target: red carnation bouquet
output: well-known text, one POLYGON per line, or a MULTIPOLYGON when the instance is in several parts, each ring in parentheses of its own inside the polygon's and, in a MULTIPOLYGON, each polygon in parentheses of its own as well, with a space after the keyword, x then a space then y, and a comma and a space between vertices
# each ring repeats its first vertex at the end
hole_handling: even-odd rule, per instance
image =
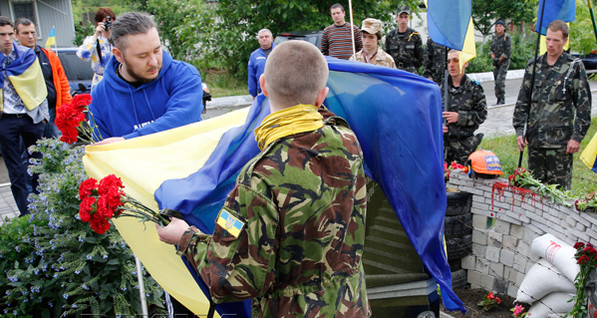
POLYGON ((111 174, 101 179, 99 182, 94 178, 90 178, 82 182, 79 188, 80 205, 79 216, 83 222, 88 222, 93 230, 99 234, 103 234, 110 228, 110 224, 109 220, 115 217, 125 216, 138 218, 141 221, 151 221, 163 225, 167 225, 169 221, 168 217, 157 212, 149 208, 140 202, 129 196, 122 189, 124 188, 121 179, 111 174))
POLYGON ((85 113, 88 112, 88 105, 91 103, 92 99, 90 94, 79 94, 74 96, 71 102, 61 106, 57 113, 55 121, 56 125, 62 134, 60 140, 67 143, 74 143, 78 140, 82 141, 87 144, 95 142, 94 137, 101 141, 101 136, 94 135, 94 128, 87 122, 85 113))
POLYGON ((574 284, 576 288, 576 294, 573 299, 574 303, 573 310, 567 313, 565 317, 581 318, 586 316, 587 310, 586 302, 588 297, 586 288, 590 278, 590 273, 596 269, 597 265, 597 249, 590 243, 576 242, 574 248, 576 249, 575 258, 580 267, 580 271, 575 278, 574 284))

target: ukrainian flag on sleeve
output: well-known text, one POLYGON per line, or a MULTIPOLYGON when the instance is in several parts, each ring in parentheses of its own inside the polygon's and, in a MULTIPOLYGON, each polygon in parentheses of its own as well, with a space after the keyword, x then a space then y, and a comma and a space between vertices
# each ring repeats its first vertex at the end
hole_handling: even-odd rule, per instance
POLYGON ((593 172, 597 173, 597 133, 596 133, 580 156, 580 158, 586 166, 592 170, 593 172))
MULTIPOLYGON (((358 138, 364 154, 366 174, 378 182, 426 267, 440 286, 444 306, 450 310, 466 310, 451 288, 451 274, 443 246, 443 226, 446 202, 443 165, 442 107, 439 87, 422 77, 399 70, 367 64, 327 58, 330 74, 327 85, 331 89, 324 103, 335 114, 346 119, 358 138)), ((124 179, 126 192, 149 206, 179 210, 187 222, 208 233, 212 233, 217 219, 236 229, 235 221, 225 215, 218 217, 227 195, 234 187, 236 178, 245 163, 260 152, 253 131, 270 112, 267 97, 260 93, 251 107, 197 123, 158 133, 107 145, 87 146, 84 164, 89 175, 98 179, 112 172, 124 179)), ((157 282, 171 294, 198 315, 206 315, 208 308, 208 292, 194 269, 184 270, 185 266, 173 247, 159 241, 154 226, 140 224, 135 220, 123 218, 115 221, 118 230, 157 282)), ((239 317, 251 317, 250 301, 217 304, 219 315, 235 314, 239 317)))
POLYGON ((0 111, 2 111, 4 104, 3 88, 7 80, 11 82, 23 102, 28 110, 32 110, 41 104, 47 98, 47 90, 40 65, 37 59, 35 52, 31 49, 13 43, 13 49, 16 53, 16 57, 10 65, 4 67, 5 54, 0 54, 0 111))

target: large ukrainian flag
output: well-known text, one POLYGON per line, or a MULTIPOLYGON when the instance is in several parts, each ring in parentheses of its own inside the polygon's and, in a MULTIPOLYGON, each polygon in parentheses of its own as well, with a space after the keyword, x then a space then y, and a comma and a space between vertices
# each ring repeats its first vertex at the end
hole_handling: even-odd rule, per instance
POLYGON ((4 54, 0 54, 0 112, 2 111, 4 103, 3 89, 7 79, 3 74, 5 74, 8 79, 13 85, 19 96, 29 111, 41 104, 47 97, 47 91, 41 67, 33 50, 13 43, 13 49, 16 53, 16 57, 10 65, 4 68, 4 59, 6 58, 4 54))
MULTIPOLYGON (((451 275, 444 250, 442 238, 446 199, 443 171, 442 105, 439 87, 427 79, 400 70, 329 58, 330 77, 327 84, 330 89, 325 105, 336 114, 346 119, 357 136, 364 152, 366 174, 379 183, 428 271, 440 285, 442 298, 447 310, 466 310, 451 288, 451 275)), ((213 231, 215 218, 243 165, 259 152, 253 131, 269 113, 268 101, 261 93, 250 108, 182 127, 113 144, 86 147, 87 153, 83 160, 89 176, 99 178, 112 172, 123 178, 128 194, 155 208, 168 208, 180 211, 186 221, 209 233, 213 231)), ((123 218, 115 221, 119 231, 155 279, 170 293, 198 315, 207 314, 208 302, 201 290, 202 283, 193 270, 188 271, 173 247, 159 241, 153 225, 143 225, 134 220, 123 218)), ((236 314, 240 317, 250 317, 250 303, 244 302, 218 305, 219 315, 236 314)))

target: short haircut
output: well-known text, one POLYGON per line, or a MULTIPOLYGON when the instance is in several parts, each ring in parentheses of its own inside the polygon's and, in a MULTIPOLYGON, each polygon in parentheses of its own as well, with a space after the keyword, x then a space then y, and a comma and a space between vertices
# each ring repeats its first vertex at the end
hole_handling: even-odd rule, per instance
POLYGON ((96 12, 94 18, 94 20, 98 23, 103 21, 106 17, 110 16, 113 21, 117 18, 116 17, 114 13, 110 8, 104 7, 100 7, 96 12))
POLYGON ((14 28, 14 24, 13 23, 9 18, 4 16, 0 16, 0 26, 4 26, 9 25, 14 28))
POLYGON ((345 12, 345 10, 343 6, 339 3, 337 3, 333 4, 330 8, 330 12, 333 8, 334 9, 340 8, 342 12, 345 12))
POLYGON ((157 27, 153 19, 149 14, 142 12, 128 12, 118 17, 118 19, 113 22, 111 28, 111 36, 110 40, 113 45, 122 51, 124 51, 126 47, 126 36, 129 35, 143 34, 147 33, 152 29, 157 27))
POLYGON ((548 29, 555 32, 557 31, 561 31, 563 35, 564 39, 567 39, 569 35, 569 28, 567 24, 564 21, 560 20, 554 20, 547 26, 547 30, 548 29))
POLYGON ((314 105, 318 94, 325 87, 329 73, 327 63, 323 55, 318 48, 309 42, 296 40, 290 40, 284 42, 277 46, 268 57, 265 67, 264 74, 266 81, 266 88, 272 104, 277 106, 288 107, 300 104, 309 104, 314 105))
POLYGON ((260 30, 259 30, 257 34, 257 36, 258 38, 260 34, 266 32, 267 32, 271 35, 273 36, 273 34, 269 29, 265 28, 264 28, 260 30))
POLYGON ((30 20, 26 18, 20 17, 22 18, 17 18, 15 21, 15 30, 18 34, 18 29, 19 25, 29 26, 30 25, 34 25, 34 23, 30 20))

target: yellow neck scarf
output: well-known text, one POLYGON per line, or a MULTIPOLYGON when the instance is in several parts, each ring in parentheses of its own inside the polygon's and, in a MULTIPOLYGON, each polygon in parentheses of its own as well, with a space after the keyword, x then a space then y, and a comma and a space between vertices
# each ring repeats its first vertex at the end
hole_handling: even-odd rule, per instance
POLYGON ((254 130, 255 137, 260 149, 263 150, 271 143, 281 138, 299 133, 317 130, 323 126, 323 118, 314 105, 301 104, 270 114, 264 119, 259 127, 254 130))

